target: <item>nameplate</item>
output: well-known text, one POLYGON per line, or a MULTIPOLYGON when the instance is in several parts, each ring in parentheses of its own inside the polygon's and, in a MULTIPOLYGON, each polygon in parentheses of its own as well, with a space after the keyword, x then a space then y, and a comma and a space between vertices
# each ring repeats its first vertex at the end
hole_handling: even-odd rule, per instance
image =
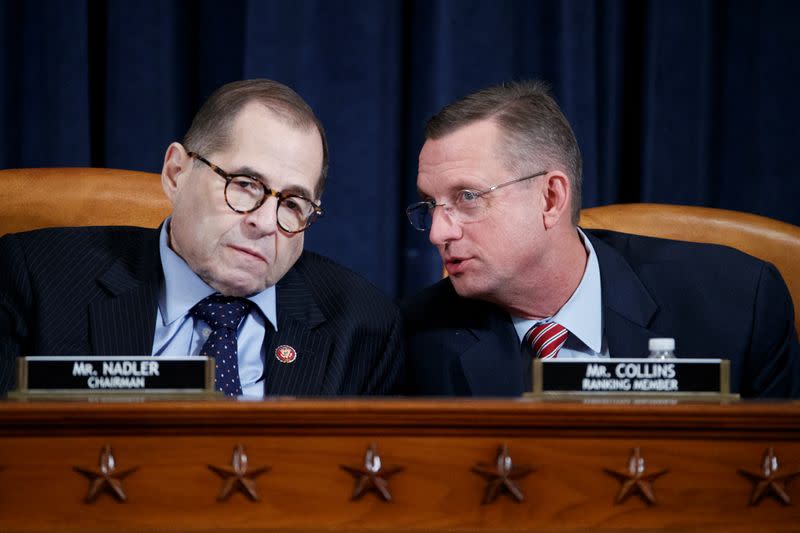
POLYGON ((213 359, 199 356, 173 357, 127 356, 30 356, 17 359, 17 393, 25 394, 46 393, 77 393, 82 394, 123 393, 187 393, 210 392, 214 391, 214 374, 213 359))
POLYGON ((706 395, 717 396, 730 394, 729 371, 729 361, 721 359, 695 359, 683 358, 666 360, 613 358, 609 359, 583 358, 571 359, 533 360, 533 395, 559 394, 634 396, 644 395, 653 396, 699 396, 706 395))

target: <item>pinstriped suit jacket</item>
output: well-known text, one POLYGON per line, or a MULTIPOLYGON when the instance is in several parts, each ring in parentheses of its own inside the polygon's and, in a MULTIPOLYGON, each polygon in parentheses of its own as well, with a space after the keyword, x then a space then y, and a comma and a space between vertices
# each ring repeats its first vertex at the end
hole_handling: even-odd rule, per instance
MULTIPOLYGON (((98 227, 94 228, 59 228, 7 235, 0 239, 0 394, 15 386, 14 358, 21 355, 149 355, 152 351, 158 295, 163 278, 158 247, 158 230, 128 227, 98 227)), ((317 254, 306 252, 277 285, 278 332, 266 336, 265 393, 269 395, 367 395, 395 393, 402 374, 403 357, 398 310, 376 288, 350 271, 317 254), (299 355, 294 363, 284 364, 269 355, 282 343, 294 347, 299 355)))

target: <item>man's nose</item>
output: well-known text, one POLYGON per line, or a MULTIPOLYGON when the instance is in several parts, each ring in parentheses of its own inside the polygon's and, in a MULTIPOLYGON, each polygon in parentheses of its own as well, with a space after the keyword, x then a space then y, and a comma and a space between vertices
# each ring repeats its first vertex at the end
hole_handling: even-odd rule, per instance
POLYGON ((452 216, 447 210, 447 206, 443 205, 437 205, 433 210, 431 214, 431 227, 429 233, 429 239, 432 244, 439 246, 460 238, 462 234, 461 226, 453 220, 452 216))
POLYGON ((269 234, 274 233, 278 230, 277 217, 277 207, 278 199, 268 195, 263 204, 257 209, 245 215, 245 220, 247 224, 255 228, 262 234, 269 234))

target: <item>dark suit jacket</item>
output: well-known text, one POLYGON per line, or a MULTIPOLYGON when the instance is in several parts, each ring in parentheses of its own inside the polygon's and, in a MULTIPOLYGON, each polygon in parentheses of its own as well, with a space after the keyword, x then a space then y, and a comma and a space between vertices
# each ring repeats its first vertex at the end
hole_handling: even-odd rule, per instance
MULTIPOLYGON (((159 230, 125 227, 61 228, 6 235, 0 241, 0 394, 13 386, 15 357, 22 355, 149 355, 152 351, 159 291, 163 279, 158 242, 159 230)), ((277 285, 278 332, 266 336, 265 390, 268 395, 360 395, 393 393, 402 376, 402 349, 399 311, 374 287, 350 271, 321 256, 306 251, 277 285), (295 362, 285 365, 272 356, 276 347, 285 343, 295 348, 299 355, 295 362)))
MULTIPOLYGON (((603 331, 612 357, 645 357, 650 337, 675 337, 677 357, 720 357, 731 359, 731 389, 743 396, 797 397, 800 393, 800 353, 790 297, 781 276, 772 265, 727 247, 648 238, 614 232, 585 230, 598 257, 602 287, 603 331)), ((401 305, 405 321, 408 392, 425 395, 517 396, 524 392, 524 357, 509 314, 489 303, 460 298, 446 278, 401 305)))

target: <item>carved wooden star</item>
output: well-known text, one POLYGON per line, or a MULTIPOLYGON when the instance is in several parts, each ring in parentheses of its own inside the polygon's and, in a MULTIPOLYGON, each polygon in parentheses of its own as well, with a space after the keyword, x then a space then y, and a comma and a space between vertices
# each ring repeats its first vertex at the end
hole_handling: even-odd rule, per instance
POLYGON ((397 473, 403 470, 403 466, 395 466, 384 468, 380 457, 377 452, 376 444, 372 443, 366 450, 364 458, 363 466, 354 467, 346 465, 340 465, 340 468, 350 473, 356 480, 355 486, 350 500, 355 500, 360 498, 368 491, 373 490, 386 502, 392 501, 392 496, 388 484, 388 478, 397 473))
POLYGON ((107 443, 101 450, 99 461, 99 472, 91 469, 76 466, 72 468, 90 480, 89 490, 85 499, 85 503, 92 503, 104 489, 111 493, 118 501, 125 502, 127 498, 122 485, 122 480, 127 476, 138 469, 138 466, 121 471, 116 471, 116 461, 111 448, 107 443))
POLYGON ((231 461, 232 469, 211 465, 207 465, 209 469, 221 477, 224 481, 217 499, 220 502, 227 500, 236 487, 254 502, 260 500, 257 490, 255 478, 271 469, 267 466, 247 471, 249 467, 248 457, 242 444, 237 444, 234 448, 231 461))
POLYGON ((800 475, 800 471, 796 471, 780 475, 776 474, 779 469, 779 463, 773 447, 769 447, 765 452, 762 461, 762 473, 754 473, 741 469, 737 471, 755 483, 754 487, 750 500, 750 505, 757 505, 762 499, 766 495, 770 494, 777 498, 783 505, 791 505, 791 499, 787 492, 789 483, 796 477, 800 475))
POLYGON ((497 458, 494 464, 480 463, 473 467, 472 471, 486 478, 487 484, 482 502, 483 505, 493 502, 504 488, 517 502, 524 502, 524 494, 514 481, 523 478, 535 470, 528 465, 515 466, 508 451, 508 444, 503 444, 498 450, 497 458))
POLYGON ((656 503, 656 499, 652 483, 656 479, 670 471, 666 469, 651 473, 645 473, 645 461, 640 452, 640 448, 636 447, 632 451, 631 455, 628 461, 628 466, 627 471, 620 471, 608 469, 603 469, 609 474, 621 481, 622 485, 616 499, 617 504, 621 503, 629 496, 634 493, 639 493, 642 498, 648 505, 656 503))

